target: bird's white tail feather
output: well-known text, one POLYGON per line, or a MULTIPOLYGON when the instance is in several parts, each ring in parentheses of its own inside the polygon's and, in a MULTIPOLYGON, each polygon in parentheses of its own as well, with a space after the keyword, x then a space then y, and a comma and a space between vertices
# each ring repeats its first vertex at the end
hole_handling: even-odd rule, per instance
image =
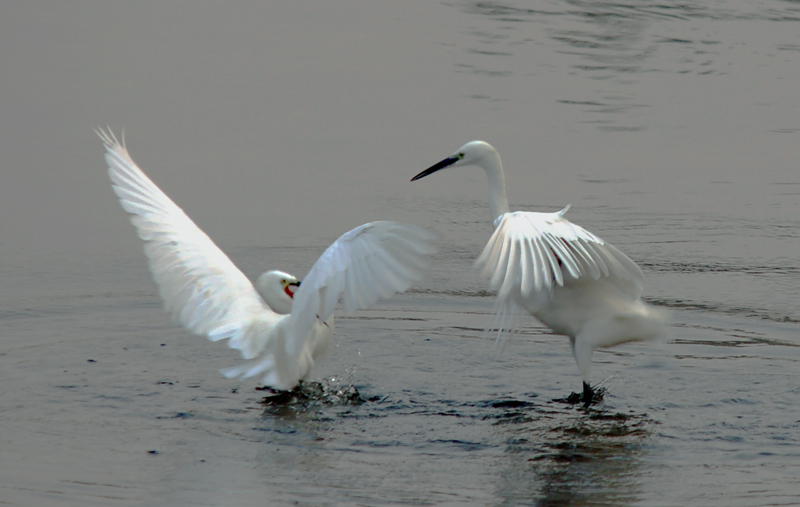
POLYGON ((232 336, 229 342, 229 346, 240 350, 245 359, 253 359, 238 365, 220 370, 225 377, 243 379, 260 376, 263 383, 277 389, 287 390, 293 388, 310 370, 313 365, 311 354, 307 346, 300 354, 298 360, 290 359, 287 349, 287 341, 291 340, 288 334, 290 330, 288 316, 283 316, 276 326, 272 321, 255 321, 239 336, 232 336))
POLYGON ((599 319, 593 319, 586 324, 579 336, 579 340, 585 340, 593 349, 601 347, 610 347, 629 342, 638 341, 646 341, 662 339, 665 335, 668 316, 666 311, 641 303, 635 310, 628 313, 612 315, 599 319))

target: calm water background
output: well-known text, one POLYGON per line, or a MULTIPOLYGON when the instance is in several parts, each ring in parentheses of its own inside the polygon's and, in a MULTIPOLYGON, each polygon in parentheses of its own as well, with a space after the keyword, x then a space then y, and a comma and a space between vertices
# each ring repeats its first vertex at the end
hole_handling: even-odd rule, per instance
POLYGON ((275 4, 212 2, 21 2, 0 7, 0 273, 0 505, 554 505, 800 505, 800 171, 800 3, 796 1, 572 2, 375 2, 348 0, 275 4), (255 385, 226 381, 216 371, 237 361, 236 353, 174 327, 163 313, 136 236, 109 188, 95 126, 124 129, 133 157, 251 277, 270 267, 304 274, 334 237, 367 220, 392 219, 427 225, 442 236, 442 249, 430 277, 408 294, 338 321, 338 347, 313 373, 334 390, 354 385, 366 401, 352 406, 331 396, 314 403, 264 408, 255 385), (672 310, 671 337, 663 343, 626 346, 596 354, 592 377, 609 389, 604 403, 591 415, 553 400, 579 388, 580 378, 564 337, 554 336, 531 319, 501 354, 483 334, 493 300, 470 266, 490 233, 485 176, 477 169, 452 170, 410 185, 409 178, 475 137, 492 142, 503 156, 512 208, 548 211, 573 203, 568 217, 621 248, 642 265, 648 278, 646 298, 672 310))

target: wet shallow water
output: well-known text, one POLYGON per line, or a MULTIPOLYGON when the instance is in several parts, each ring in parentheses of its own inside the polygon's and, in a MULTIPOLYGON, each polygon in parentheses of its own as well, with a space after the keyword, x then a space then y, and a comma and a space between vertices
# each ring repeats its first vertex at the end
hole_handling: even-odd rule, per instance
POLYGON ((3 458, 0 462, 0 504, 7 505, 797 505, 800 497, 800 326, 800 178, 797 167, 800 6, 795 2, 549 2, 536 4, 484 2, 410 3, 401 8, 360 2, 235 10, 211 2, 177 6, 16 7, 0 20, 8 103, 0 141, 9 180, 0 189, 3 289, 0 293, 0 418, 3 458), (387 218, 425 224, 442 235, 441 249, 429 277, 412 291, 371 310, 337 317, 337 347, 312 373, 328 390, 319 399, 265 406, 255 385, 224 380, 216 371, 237 361, 233 351, 175 328, 163 313, 132 227, 126 222, 105 180, 101 145, 90 129, 105 124, 125 126, 132 155, 252 278, 268 267, 303 274, 336 235, 364 221, 387 218), (607 389, 604 402, 588 412, 558 401, 581 385, 567 342, 530 319, 501 353, 485 334, 493 299, 471 266, 490 232, 482 173, 447 171, 412 185, 407 179, 474 137, 491 141, 503 155, 512 208, 550 211, 572 202, 569 218, 615 244, 643 266, 647 279, 646 298, 671 312, 670 336, 663 343, 630 345, 595 353, 592 376, 607 389))
MULTIPOLYGON (((672 338, 660 344, 636 344, 596 353, 592 377, 608 389, 604 402, 588 413, 558 400, 581 385, 566 340, 529 321, 501 354, 483 332, 493 298, 479 291, 437 290, 435 281, 372 310, 338 318, 338 346, 314 374, 325 383, 327 394, 318 399, 268 406, 260 403, 268 393, 221 378, 215 371, 237 359, 233 351, 175 329, 162 314, 142 266, 121 276, 119 293, 87 293, 35 297, 36 309, 20 305, 2 320, 19 341, 3 350, 3 382, 14 387, 3 394, 4 452, 15 459, 3 462, 3 498, 12 505, 128 505, 169 503, 178 505, 347 504, 699 505, 792 504, 796 502, 800 419, 794 407, 799 388, 797 323, 722 307, 655 300, 673 308, 672 338)), ((264 252, 249 248, 235 252, 241 265, 255 264, 264 252)), ((317 255, 319 248, 286 249, 278 256, 300 258, 317 255)), ((444 266, 462 263, 445 249, 439 262, 444 266)), ((94 264, 85 277, 112 276, 94 264)), ((714 271, 694 275, 709 278, 721 276, 714 271)))

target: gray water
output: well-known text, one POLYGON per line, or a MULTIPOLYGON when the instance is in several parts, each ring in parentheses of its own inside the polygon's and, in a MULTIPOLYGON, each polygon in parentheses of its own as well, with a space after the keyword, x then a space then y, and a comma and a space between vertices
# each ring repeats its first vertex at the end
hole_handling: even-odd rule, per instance
POLYGON ((621 2, 377 2, 349 1, 277 4, 205 2, 21 2, 0 7, 0 215, 0 450, 0 505, 576 505, 706 506, 800 505, 800 287, 800 139, 800 3, 795 1, 621 2), (410 292, 366 311, 337 316, 337 347, 312 373, 327 390, 319 399, 268 407, 256 385, 223 379, 216 371, 239 360, 235 352, 175 327, 163 313, 137 238, 109 188, 95 127, 124 130, 134 160, 252 277, 272 267, 303 275, 336 236, 368 220, 391 219, 426 225, 441 235, 441 249, 429 277, 410 292), (501 352, 485 334, 493 299, 471 266, 490 233, 485 176, 477 169, 450 170, 411 184, 412 176, 476 137, 493 143, 503 156, 512 209, 552 211, 572 203, 568 217, 627 252, 646 271, 646 298, 671 312, 670 336, 661 343, 628 345, 595 353, 592 378, 608 390, 603 403, 588 412, 558 401, 581 385, 567 342, 531 319, 501 352))

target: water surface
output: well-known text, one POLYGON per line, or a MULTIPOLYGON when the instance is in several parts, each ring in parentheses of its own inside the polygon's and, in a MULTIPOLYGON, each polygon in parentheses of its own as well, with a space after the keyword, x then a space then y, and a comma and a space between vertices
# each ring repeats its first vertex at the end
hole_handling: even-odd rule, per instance
POLYGON ((0 19, 3 183, 0 187, 0 265, 5 281, 0 295, 0 423, 3 429, 0 500, 5 505, 725 505, 796 505, 800 496, 800 415, 800 327, 800 178, 797 171, 800 4, 773 0, 764 2, 417 2, 394 6, 357 1, 269 6, 192 2, 130 4, 40 2, 3 7, 0 19), (235 352, 175 328, 163 313, 133 229, 108 188, 100 143, 91 129, 105 125, 124 130, 134 158, 252 278, 271 267, 303 275, 337 235, 367 220, 392 219, 427 225, 443 238, 431 275, 412 291, 367 311, 337 317, 338 345, 313 374, 329 391, 319 400, 265 407, 256 385, 225 380, 216 371, 237 361, 235 352), (646 299, 671 311, 670 337, 662 343, 630 345, 595 353, 592 376, 607 389, 604 402, 589 413, 559 401, 581 384, 566 341, 530 319, 501 353, 484 333, 493 299, 471 266, 490 233, 485 178, 477 169, 449 170, 411 185, 409 178, 475 137, 492 142, 502 154, 514 209, 553 211, 571 202, 570 218, 627 252, 646 271, 646 299), (343 396, 354 386, 359 399, 343 396))

